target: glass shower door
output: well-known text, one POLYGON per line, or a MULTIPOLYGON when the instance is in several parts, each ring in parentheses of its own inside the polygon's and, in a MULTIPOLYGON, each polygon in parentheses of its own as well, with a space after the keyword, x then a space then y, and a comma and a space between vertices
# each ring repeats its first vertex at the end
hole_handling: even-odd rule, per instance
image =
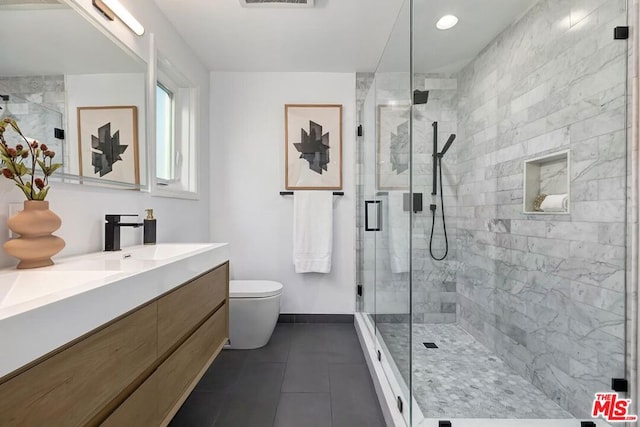
MULTIPOLYGON (((405 119, 401 126, 404 130, 395 143, 400 145, 396 154, 408 161, 407 141, 408 116, 407 105, 391 105, 388 98, 377 99, 380 88, 375 77, 363 105, 361 120, 363 127, 360 174, 362 179, 361 196, 362 206, 360 279, 362 286, 359 300, 360 310, 363 314, 367 331, 374 339, 378 361, 394 394, 397 409, 410 427, 411 412, 409 342, 410 338, 409 289, 409 216, 403 205, 404 194, 408 194, 406 186, 390 188, 385 187, 388 183, 382 175, 387 166, 382 159, 389 158, 388 145, 393 134, 385 132, 392 120, 405 119)), ((401 171, 406 176, 398 178, 398 182, 407 180, 409 164, 405 164, 401 171)))
POLYGON ((397 407, 406 421, 411 426, 412 407, 411 402, 411 303, 411 273, 411 211, 410 207, 412 159, 411 154, 411 90, 410 21, 411 1, 407 0, 402 7, 377 68, 374 82, 376 135, 373 155, 375 174, 370 180, 375 192, 374 203, 370 204, 379 214, 379 229, 376 233, 375 250, 375 305, 376 315, 375 328, 382 366, 397 400, 397 407))

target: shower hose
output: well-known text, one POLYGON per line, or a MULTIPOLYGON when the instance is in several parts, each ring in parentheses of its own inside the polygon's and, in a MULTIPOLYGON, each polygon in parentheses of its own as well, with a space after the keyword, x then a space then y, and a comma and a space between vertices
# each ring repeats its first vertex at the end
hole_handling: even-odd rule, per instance
POLYGON ((442 156, 438 156, 439 180, 442 217, 444 234, 445 244, 445 251, 443 256, 439 258, 434 255, 432 246, 433 244, 433 238, 435 225, 437 205, 431 205, 432 219, 431 236, 430 234, 429 248, 430 254, 433 259, 437 261, 442 261, 447 257, 448 253, 448 241, 445 218, 444 207, 443 189, 442 170, 442 156))

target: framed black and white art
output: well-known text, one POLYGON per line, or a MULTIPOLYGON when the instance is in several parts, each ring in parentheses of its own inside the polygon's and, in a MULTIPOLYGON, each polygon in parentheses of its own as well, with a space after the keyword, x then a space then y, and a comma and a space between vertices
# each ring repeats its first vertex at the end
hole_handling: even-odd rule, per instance
POLYGON ((286 104, 285 109, 285 185, 287 190, 342 190, 342 105, 334 104, 286 104))
POLYGON ((133 184, 139 184, 138 133, 138 119, 137 106, 102 106, 100 107, 77 107, 78 121, 79 175, 93 178, 100 181, 133 184))

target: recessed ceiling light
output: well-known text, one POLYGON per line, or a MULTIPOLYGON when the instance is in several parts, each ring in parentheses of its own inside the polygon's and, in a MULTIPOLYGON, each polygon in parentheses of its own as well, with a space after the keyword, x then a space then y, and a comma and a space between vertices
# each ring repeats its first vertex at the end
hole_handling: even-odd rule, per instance
POLYGON ((242 7, 303 7, 314 7, 314 0, 239 0, 242 7))
POLYGON ((449 29, 453 27, 458 23, 458 19, 456 16, 452 15, 446 15, 441 18, 440 18, 436 24, 436 27, 441 30, 445 30, 449 29))

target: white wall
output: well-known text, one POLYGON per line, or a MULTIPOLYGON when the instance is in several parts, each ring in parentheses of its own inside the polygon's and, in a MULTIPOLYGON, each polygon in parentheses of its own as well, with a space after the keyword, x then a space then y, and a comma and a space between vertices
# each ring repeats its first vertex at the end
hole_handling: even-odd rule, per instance
POLYGON ((230 242, 231 276, 236 279, 264 279, 280 281, 284 286, 281 308, 281 313, 353 313, 355 306, 355 220, 354 203, 355 191, 354 178, 355 158, 355 73, 248 73, 212 72, 211 80, 211 188, 215 189, 211 201, 211 240, 230 242), (346 196, 334 199, 334 232, 332 270, 330 274, 295 274, 292 262, 292 197, 278 195, 284 188, 284 106, 288 103, 335 103, 343 105, 343 188, 346 196))
MULTIPOLYGON (((195 242, 207 241, 209 236, 209 194, 204 190, 199 201, 182 200, 153 197, 148 193, 126 190, 114 190, 80 185, 53 183, 48 198, 51 207, 63 220, 62 228, 56 234, 65 239, 67 245, 59 256, 64 256, 102 250, 104 215, 108 213, 142 213, 145 208, 154 208, 158 223, 158 241, 195 242)), ((152 33, 159 50, 181 68, 187 79, 200 89, 200 142, 200 183, 208 183, 208 144, 209 72, 201 63, 152 1, 121 0, 123 4, 143 23, 147 31, 143 37, 137 37, 118 21, 109 22, 102 18, 92 5, 91 0, 72 0, 72 4, 79 10, 96 20, 97 24, 117 38, 148 63, 152 57, 150 48, 152 33)), ((8 233, 6 225, 9 203, 22 202, 24 197, 11 181, 1 178, 0 183, 0 245, 6 241, 8 233)), ((141 229, 123 230, 122 245, 141 243, 142 239, 141 229)), ((0 251, 0 267, 8 267, 16 264, 17 260, 0 251)))

